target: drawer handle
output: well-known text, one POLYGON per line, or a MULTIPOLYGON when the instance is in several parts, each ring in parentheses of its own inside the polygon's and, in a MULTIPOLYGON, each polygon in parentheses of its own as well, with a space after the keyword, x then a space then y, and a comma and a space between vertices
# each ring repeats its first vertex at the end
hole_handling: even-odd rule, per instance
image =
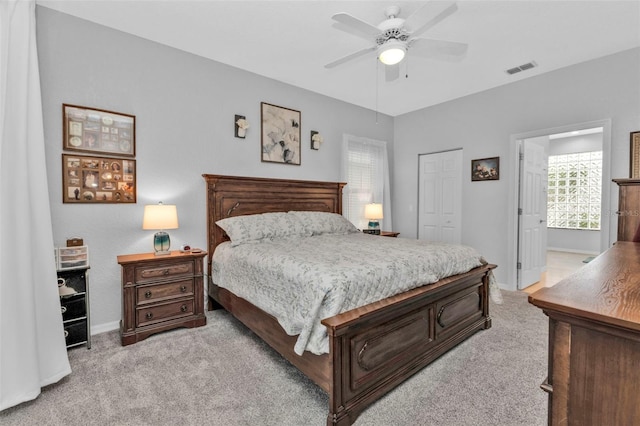
POLYGON ((148 312, 146 315, 146 319, 148 319, 149 320, 153 318, 153 314, 152 312, 148 312))
POLYGON ((62 306, 61 308, 61 312, 62 314, 66 313, 67 309, 67 307, 66 306, 62 306))
POLYGON ((148 291, 145 292, 145 298, 150 298, 152 296, 152 292, 148 290, 148 291))
POLYGON ((67 338, 69 334, 70 333, 66 330, 64 330, 64 337, 67 338))
POLYGON ((170 271, 167 269, 166 268, 163 272, 163 275, 169 275, 170 271))
POLYGON ((446 306, 442 306, 437 315, 437 321, 439 325, 443 328, 447 327, 446 326, 446 325, 442 319, 442 315, 444 311, 446 306))
POLYGON ((181 312, 186 312, 188 308, 187 307, 186 305, 182 305, 181 308, 181 312))
POLYGON ((180 288, 181 292, 183 292, 183 293, 187 291, 187 287, 184 285, 183 284, 180 288))

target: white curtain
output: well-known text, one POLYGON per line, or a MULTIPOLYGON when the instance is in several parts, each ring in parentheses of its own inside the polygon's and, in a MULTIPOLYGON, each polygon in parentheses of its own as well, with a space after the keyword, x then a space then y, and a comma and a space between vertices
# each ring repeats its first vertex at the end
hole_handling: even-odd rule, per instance
POLYGON ((381 230, 392 231, 390 182, 387 149, 387 142, 345 134, 343 138, 342 161, 342 180, 348 183, 344 190, 343 209, 343 215, 349 219, 356 226, 361 229, 366 227, 368 222, 364 217, 364 208, 367 203, 383 203, 383 218, 380 222, 381 230))
POLYGON ((36 44, 35 0, 1 0, 0 5, 0 410, 4 409, 35 398, 39 395, 41 387, 56 382, 71 372, 66 350, 57 287, 53 240, 46 170, 42 110, 36 44))

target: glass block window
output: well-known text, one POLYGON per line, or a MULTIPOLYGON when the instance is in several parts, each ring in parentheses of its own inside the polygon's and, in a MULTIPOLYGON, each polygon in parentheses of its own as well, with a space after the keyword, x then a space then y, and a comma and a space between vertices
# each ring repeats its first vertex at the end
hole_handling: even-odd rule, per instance
POLYGON ((548 175, 547 226, 554 228, 594 230, 600 230, 601 206, 602 156, 602 150, 593 152, 575 153, 549 156, 548 175))

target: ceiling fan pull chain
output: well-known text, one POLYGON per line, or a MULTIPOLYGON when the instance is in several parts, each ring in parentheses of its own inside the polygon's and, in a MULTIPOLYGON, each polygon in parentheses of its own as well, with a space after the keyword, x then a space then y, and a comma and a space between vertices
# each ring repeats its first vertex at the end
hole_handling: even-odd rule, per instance
POLYGON ((379 91, 379 77, 380 71, 379 66, 380 68, 380 63, 378 59, 376 57, 376 66, 375 93, 376 91, 375 96, 376 97, 375 102, 375 123, 378 124, 378 111, 379 91))
POLYGON ((409 71, 409 61, 410 63, 408 56, 407 59, 405 61, 405 78, 408 79, 409 71))

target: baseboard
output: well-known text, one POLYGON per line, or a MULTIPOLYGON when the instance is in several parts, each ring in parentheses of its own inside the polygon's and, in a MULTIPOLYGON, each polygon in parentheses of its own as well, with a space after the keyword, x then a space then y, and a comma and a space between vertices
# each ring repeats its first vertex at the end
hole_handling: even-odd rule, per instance
POLYGON ((91 328, 90 332, 92 336, 95 335, 119 329, 119 321, 116 321, 108 323, 102 324, 95 326, 91 326, 91 328))
POLYGON ((596 251, 581 250, 575 249, 560 248, 554 247, 547 247, 546 249, 551 251, 555 251, 571 253, 579 254, 592 255, 596 255, 596 256, 600 254, 600 252, 596 251))

